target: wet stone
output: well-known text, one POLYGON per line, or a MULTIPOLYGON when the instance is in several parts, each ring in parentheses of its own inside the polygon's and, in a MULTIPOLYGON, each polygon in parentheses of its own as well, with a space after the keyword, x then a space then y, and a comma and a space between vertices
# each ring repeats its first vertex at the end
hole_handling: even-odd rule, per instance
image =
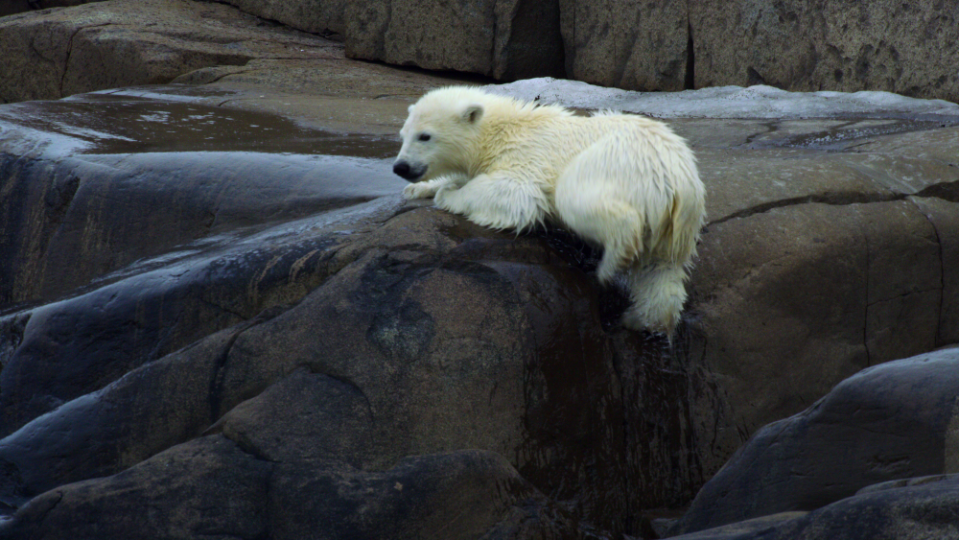
MULTIPOLYGON (((556 226, 522 235, 490 231, 419 201, 407 203, 389 167, 408 100, 436 80, 371 64, 328 71, 294 63, 241 72, 234 65, 209 68, 209 86, 142 87, 0 107, 0 509, 3 537, 128 537, 143 534, 189 537, 216 531, 243 537, 300 538, 320 529, 332 537, 511 538, 651 537, 655 517, 677 514, 750 435, 767 436, 762 425, 801 411, 861 368, 951 343, 957 311, 955 127, 933 127, 926 118, 700 119, 671 122, 695 147, 709 194, 709 215, 684 317, 672 345, 661 336, 619 328, 625 294, 594 279, 601 251, 556 226), (331 85, 294 97, 257 91, 257 76, 295 80, 331 85), (343 73, 365 73, 361 90, 345 91, 343 73), (388 95, 367 95, 374 82, 390 88, 388 95), (93 527, 112 511, 118 516, 106 529, 93 527)), ((956 445, 929 436, 916 460, 944 469, 898 469, 894 458, 876 479, 951 471, 956 445)), ((791 509, 789 495, 802 496, 804 511, 856 493, 860 481, 839 493, 792 490, 762 498, 770 513, 791 509)), ((929 415, 936 429, 954 432, 953 409, 937 401, 929 415)), ((736 530, 778 527, 801 516, 788 515, 736 530)), ((918 422, 902 422, 903 440, 916 439, 918 422)), ((878 409, 894 406, 895 392, 880 392, 878 409)), ((747 472, 745 486, 770 475, 747 472)), ((886 444, 870 438, 864 456, 886 444)), ((910 379, 897 371, 889 387, 910 379)))

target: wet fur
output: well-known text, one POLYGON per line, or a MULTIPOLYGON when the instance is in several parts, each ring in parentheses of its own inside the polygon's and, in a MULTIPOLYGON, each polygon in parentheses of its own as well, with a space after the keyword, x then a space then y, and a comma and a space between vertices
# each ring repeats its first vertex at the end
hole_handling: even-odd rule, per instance
POLYGON ((526 230, 548 220, 556 221, 588 240, 602 245, 605 251, 597 271, 597 278, 605 284, 624 271, 630 286, 632 304, 623 317, 625 326, 636 329, 643 328, 673 334, 686 298, 685 283, 705 216, 705 189, 699 178, 694 155, 687 145, 663 123, 642 117, 605 112, 589 117, 576 116, 562 107, 536 105, 466 87, 451 87, 431 91, 410 108, 410 115, 402 130, 403 146, 397 159, 423 169, 425 173, 403 191, 408 199, 433 197, 438 207, 463 215, 475 223, 498 229, 526 230), (429 142, 419 140, 423 133, 429 134, 429 142))

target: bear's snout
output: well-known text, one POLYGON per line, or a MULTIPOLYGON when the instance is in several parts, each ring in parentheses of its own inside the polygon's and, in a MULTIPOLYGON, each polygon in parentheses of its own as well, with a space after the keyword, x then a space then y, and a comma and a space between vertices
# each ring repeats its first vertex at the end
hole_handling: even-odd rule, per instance
POLYGON ((411 167, 409 163, 405 161, 396 161, 393 167, 393 172, 399 176, 409 181, 414 181, 423 175, 425 168, 420 169, 411 167))

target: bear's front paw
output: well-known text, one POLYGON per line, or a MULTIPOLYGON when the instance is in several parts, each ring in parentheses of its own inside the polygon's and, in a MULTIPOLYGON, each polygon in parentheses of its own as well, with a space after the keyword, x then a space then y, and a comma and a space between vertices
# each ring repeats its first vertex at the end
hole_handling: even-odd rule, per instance
POLYGON ((405 187, 403 191, 403 195, 406 200, 421 199, 425 199, 433 197, 435 194, 435 188, 425 183, 414 183, 405 187))

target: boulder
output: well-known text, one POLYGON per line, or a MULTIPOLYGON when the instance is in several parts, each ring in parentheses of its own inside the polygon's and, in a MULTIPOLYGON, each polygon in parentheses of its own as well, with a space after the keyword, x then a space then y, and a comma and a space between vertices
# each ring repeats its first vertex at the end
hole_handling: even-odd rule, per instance
MULTIPOLYGON (((673 527, 673 532, 691 532, 781 512, 822 510, 798 521, 805 523, 844 515, 867 520, 868 528, 846 538, 887 537, 877 533, 886 525, 874 516, 857 517, 860 511, 848 507, 867 508, 871 499, 896 499, 896 493, 877 494, 879 489, 866 490, 867 496, 835 505, 825 506, 853 495, 868 486, 890 480, 956 472, 959 456, 955 433, 959 421, 956 396, 959 391, 959 349, 952 348, 868 368, 844 381, 806 411, 762 427, 698 493, 687 514, 673 527)), ((949 486, 948 497, 957 496, 954 480, 938 487, 949 486)), ((951 514, 959 511, 954 501, 944 510, 951 514)), ((888 500, 891 514, 902 501, 888 500)), ((812 537, 797 534, 794 538, 812 537)))
POLYGON ((509 80, 541 76, 560 76, 564 73, 563 44, 559 26, 560 12, 557 2, 540 2, 531 0, 483 1, 469 4, 454 2, 440 3, 411 0, 377 0, 368 2, 350 2, 346 9, 346 55, 351 58, 383 61, 393 64, 439 70, 452 70, 478 74, 502 80, 509 80))
POLYGON ((232 5, 245 12, 250 13, 264 19, 278 22, 293 28, 339 41, 343 40, 346 26, 344 16, 348 4, 348 0, 303 0, 281 1, 243 0, 225 0, 228 4, 232 5))
MULTIPOLYGON (((308 154, 337 143, 331 136, 309 139, 315 132, 296 125, 293 121, 270 114, 221 109, 205 104, 148 99, 132 95, 92 95, 66 103, 47 102, 14 104, 0 113, 0 142, 7 150, 0 160, 7 204, 0 215, 0 227, 11 235, 0 247, 0 270, 6 278, 0 284, 0 304, 51 300, 136 261, 171 252, 185 243, 267 221, 289 220, 366 202, 395 192, 405 184, 390 174, 388 163, 376 159, 308 154), (238 131, 252 140, 247 146, 232 143, 238 131), (48 128, 48 135, 37 138, 36 125, 48 128), (300 151, 297 155, 281 156, 277 150, 300 151), (111 110, 108 121, 103 118, 103 109, 111 110), (196 126, 218 126, 204 132, 196 126), (295 145, 290 138, 307 141, 295 145), (315 170, 325 171, 318 179, 315 170)), ((394 153, 393 141, 367 140, 368 153, 381 158, 394 153)))
POLYGON ((728 2, 714 0, 696 3, 689 13, 695 61, 695 84, 697 88, 710 86, 765 84, 791 90, 832 90, 841 91, 882 90, 920 97, 959 100, 959 73, 943 71, 937 58, 955 57, 959 52, 959 14, 953 4, 929 1, 908 3, 890 2, 851 3, 833 0, 769 2, 728 2))
MULTIPOLYGON (((956 254, 943 227, 951 227, 958 209, 954 192, 955 167, 944 156, 955 143, 955 128, 843 140, 844 135, 817 127, 820 121, 784 122, 775 138, 727 148, 734 141, 701 139, 700 170, 708 189, 707 208, 710 220, 699 251, 699 262, 692 274, 689 305, 690 355, 722 380, 730 415, 729 422, 717 427, 716 456, 729 456, 759 427, 805 409, 838 382, 871 365, 917 354, 951 343, 956 327, 951 314, 956 305, 954 289, 956 254), (843 141, 825 153, 812 142, 825 138, 843 141), (908 143, 901 152, 884 150, 908 143)), ((710 475, 719 469, 726 457, 705 465, 710 475)), ((699 121, 675 124, 681 133, 699 125, 699 121)))
POLYGON ((935 475, 882 483, 864 489, 854 496, 839 501, 812 512, 789 512, 678 536, 670 537, 676 540, 870 540, 879 538, 939 539, 956 537, 959 533, 959 475, 935 475))
POLYGON ((321 464, 296 460, 271 461, 218 434, 195 439, 156 455, 119 474, 72 484, 36 498, 22 508, 15 523, 0 527, 0 536, 13 539, 44 538, 94 539, 131 537, 196 538, 214 533, 222 537, 321 538, 478 538, 482 536, 517 540, 533 535, 547 539, 578 538, 573 521, 521 478, 502 457, 488 452, 468 451, 406 459, 383 472, 365 472, 338 461, 321 464))
POLYGON ((689 88, 693 74, 692 55, 692 38, 688 26, 688 8, 683 2, 650 2, 611 0, 600 1, 560 0, 561 27, 565 52, 567 77, 597 85, 648 91, 674 91, 689 88))
POLYGON ((832 90, 837 91, 882 90, 920 97, 959 101, 959 73, 942 71, 939 59, 954 57, 959 53, 957 23, 959 15, 951 4, 928 0, 916 3, 876 2, 857 4, 833 0, 770 2, 737 1, 677 2, 643 2, 635 0, 605 0, 600 3, 582 0, 560 0, 560 16, 568 77, 592 83, 646 91, 668 91, 715 86, 764 84, 794 91, 832 90))
MULTIPOLYGON (((596 254, 561 231, 523 236, 490 231, 425 205, 404 205, 384 159, 269 153, 273 148, 331 151, 357 139, 296 128, 266 114, 218 113, 225 125, 180 142, 192 151, 171 152, 180 133, 175 122, 136 127, 121 121, 125 110, 134 118, 173 116, 180 106, 194 131, 206 110, 177 91, 175 100, 152 88, 152 98, 119 93, 78 97, 66 101, 7 105, 4 117, 6 179, 8 237, 23 240, 4 244, 21 287, 10 287, 0 320, 0 426, 1 502, 24 509, 11 529, 28 536, 37 530, 72 530, 68 522, 43 521, 53 513, 23 507, 26 500, 51 501, 70 484, 98 491, 153 457, 206 435, 220 434, 261 459, 311 463, 340 461, 367 474, 391 470, 408 457, 477 449, 502 455, 530 485, 578 519, 615 532, 640 527, 642 508, 681 504, 703 480, 691 407, 674 396, 690 396, 708 405, 716 401, 706 372, 685 369, 660 341, 616 328, 616 292, 602 292, 586 270, 595 267, 596 254), (261 127, 255 152, 215 150, 236 137, 230 118, 261 127), (92 105, 116 111, 118 121, 90 131, 83 110, 92 105), (72 258, 84 261, 69 268, 44 262, 72 258), (274 148, 269 127, 289 140, 274 148), (38 270, 28 275, 16 272, 28 263, 38 270), (29 126, 58 126, 43 132, 29 126)), ((516 527, 533 527, 530 515, 554 512, 546 502, 495 514, 516 527)), ((313 515, 312 501, 286 509, 294 516, 313 515)), ((179 512, 176 500, 156 501, 164 512, 179 512)), ((112 505, 113 498, 95 499, 90 505, 112 505)))
MULTIPOLYGON (((862 367, 938 347, 954 331, 954 201, 949 153, 956 128, 899 120, 673 121, 674 127, 694 143, 709 192, 709 214, 683 327, 674 343, 617 328, 622 292, 599 287, 592 275, 599 254, 558 228, 520 236, 494 233, 420 203, 404 205, 397 195, 403 184, 387 171, 398 142, 380 134, 398 129, 410 98, 376 98, 369 83, 348 94, 347 59, 334 71, 312 73, 301 83, 346 92, 335 97, 259 93, 257 86, 294 78, 279 62, 262 71, 229 74, 208 85, 114 91, 51 102, 8 105, 1 109, 5 206, 4 273, 11 276, 0 318, 0 408, 2 419, 0 500, 12 511, 41 496, 96 478, 109 479, 198 437, 220 435, 263 460, 345 464, 366 474, 390 470, 406 458, 477 449, 502 455, 529 484, 588 528, 643 535, 653 508, 683 506, 748 436, 768 422, 801 410, 862 367), (346 124, 357 132, 345 134, 317 129, 346 124)), ((359 72, 400 91, 429 87, 432 80, 379 67, 359 72)))
MULTIPOLYGON (((12 517, 4 534, 29 537, 82 527, 72 515, 103 516, 111 508, 173 536, 212 530, 239 535, 300 537, 326 519, 345 523, 338 536, 376 537, 388 521, 440 536, 463 500, 482 509, 465 537, 647 535, 651 509, 682 507, 748 437, 768 422, 799 412, 863 367, 930 350, 956 341, 959 304, 955 118, 927 117, 669 121, 695 147, 708 191, 709 214, 683 325, 671 348, 664 338, 617 328, 622 291, 600 287, 593 276, 598 253, 558 228, 519 236, 489 231, 419 203, 403 204, 388 166, 408 104, 426 90, 453 79, 347 60, 333 43, 295 58, 253 57, 241 66, 213 62, 177 75, 176 86, 127 89, 0 107, 0 463, 0 513, 12 517), (178 521, 193 529, 171 532, 160 522, 221 498, 217 479, 183 500, 155 485, 177 485, 191 458, 212 452, 246 472, 239 500, 260 498, 264 472, 249 460, 268 463, 270 516, 234 521, 228 507, 178 521), (450 490, 429 488, 452 507, 409 489, 411 477, 467 478, 450 490), (358 495, 400 483, 403 493, 384 492, 372 522, 358 495), (517 488, 518 499, 493 495, 487 481, 517 488), (164 477, 154 457, 180 455, 164 477), (154 519, 136 513, 147 504, 160 509, 154 519), (117 506, 121 490, 141 505, 117 506)), ((183 3, 182 29, 214 25, 220 12, 255 22, 227 5, 183 3)), ((130 6, 107 1, 105 14, 130 6)))
POLYGON ((166 83, 181 75, 209 66, 243 66, 253 58, 281 58, 294 59, 325 58, 340 50, 340 46, 324 39, 270 24, 225 5, 187 0, 111 0, 62 9, 22 13, 0 19, 0 55, 7 59, 0 68, 0 102, 58 98, 88 91, 140 84, 166 83))

